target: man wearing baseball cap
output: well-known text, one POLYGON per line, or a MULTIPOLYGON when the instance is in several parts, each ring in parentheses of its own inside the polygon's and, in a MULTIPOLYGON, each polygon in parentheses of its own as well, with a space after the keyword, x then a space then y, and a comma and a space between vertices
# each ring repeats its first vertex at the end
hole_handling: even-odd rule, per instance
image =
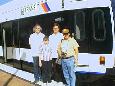
POLYGON ((78 64, 78 59, 77 61, 78 57, 78 48, 79 46, 75 39, 70 37, 70 33, 68 28, 63 29, 62 31, 64 38, 61 42, 58 47, 58 54, 59 56, 62 60, 62 66, 63 72, 67 85, 68 86, 75 86, 76 80, 75 72, 73 71, 74 69, 75 64, 78 64))

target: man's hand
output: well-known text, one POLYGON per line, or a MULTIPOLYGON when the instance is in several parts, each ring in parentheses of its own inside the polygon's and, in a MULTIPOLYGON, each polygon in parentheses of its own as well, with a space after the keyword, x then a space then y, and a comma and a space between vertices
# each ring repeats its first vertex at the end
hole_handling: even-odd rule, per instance
POLYGON ((39 59, 39 64, 40 68, 42 66, 42 62, 40 57, 39 59))
POLYGON ((43 62, 39 61, 39 66, 42 67, 42 63, 43 62))
POLYGON ((79 60, 75 59, 74 64, 77 65, 78 65, 78 61, 79 60))
POLYGON ((61 65, 61 59, 57 58, 56 61, 57 64, 61 65))
POLYGON ((58 57, 55 62, 56 63, 58 63, 59 59, 58 57))

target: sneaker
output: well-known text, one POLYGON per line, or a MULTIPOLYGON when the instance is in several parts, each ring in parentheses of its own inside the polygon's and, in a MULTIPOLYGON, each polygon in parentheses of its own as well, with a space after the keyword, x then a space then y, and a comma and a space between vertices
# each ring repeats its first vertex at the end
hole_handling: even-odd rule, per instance
POLYGON ((57 82, 53 80, 51 82, 52 86, 56 86, 57 82))
POLYGON ((39 84, 37 85, 43 86, 43 82, 41 81, 39 81, 35 84, 39 84))
POLYGON ((52 83, 48 83, 47 86, 56 86, 56 84, 52 83))
POLYGON ((40 81, 35 81, 32 83, 36 84, 40 81))
POLYGON ((51 83, 47 83, 47 86, 52 86, 52 84, 51 83))
POLYGON ((64 84, 62 82, 58 82, 59 86, 60 85, 64 84))
POLYGON ((40 86, 47 86, 47 83, 42 83, 44 84, 40 86))
POLYGON ((56 86, 66 86, 62 83, 64 82, 58 82, 56 86))

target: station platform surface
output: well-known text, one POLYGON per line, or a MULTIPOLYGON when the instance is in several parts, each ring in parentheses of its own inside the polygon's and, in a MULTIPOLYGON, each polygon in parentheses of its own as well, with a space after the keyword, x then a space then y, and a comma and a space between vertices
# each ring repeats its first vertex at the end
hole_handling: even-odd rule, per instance
POLYGON ((36 86, 27 81, 13 75, 5 72, 1 70, 0 71, 0 86, 36 86))
MULTIPOLYGON (((114 71, 109 73, 109 71, 107 74, 107 70, 105 71, 105 68, 102 67, 98 68, 100 71, 101 72, 96 72, 92 71, 89 67, 77 67, 76 78, 77 76, 77 86, 115 86, 115 73, 112 72, 115 72, 115 69, 114 71), (104 70, 100 70, 100 69, 104 69, 104 70), (84 71, 81 71, 82 70, 84 71)), ((1 64, 0 62, 0 86, 36 86, 36 85, 32 83, 35 81, 33 73, 32 73, 25 71, 9 66, 5 64, 1 64)), ((60 85, 58 83, 56 84, 52 85, 54 86, 63 86, 65 85, 60 85)), ((38 84, 37 86, 39 86, 38 84)))

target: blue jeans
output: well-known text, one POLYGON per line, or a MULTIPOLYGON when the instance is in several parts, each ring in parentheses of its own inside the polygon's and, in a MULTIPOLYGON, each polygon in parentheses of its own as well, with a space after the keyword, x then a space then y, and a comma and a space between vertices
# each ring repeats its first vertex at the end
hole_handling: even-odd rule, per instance
POLYGON ((33 65, 34 69, 33 67, 34 71, 34 75, 35 81, 39 81, 41 78, 41 71, 39 65, 39 58, 40 57, 37 56, 33 57, 33 65))
POLYGON ((73 72, 74 68, 74 57, 66 59, 62 59, 62 66, 63 72, 67 85, 68 86, 75 86, 76 80, 76 76, 74 70, 73 72))

